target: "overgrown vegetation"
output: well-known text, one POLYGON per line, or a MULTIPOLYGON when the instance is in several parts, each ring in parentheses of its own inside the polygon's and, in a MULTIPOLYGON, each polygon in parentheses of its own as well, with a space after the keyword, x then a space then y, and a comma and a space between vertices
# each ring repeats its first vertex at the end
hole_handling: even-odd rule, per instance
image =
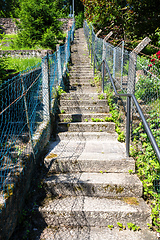
MULTIPOLYGON (((143 184, 144 190, 144 199, 146 199, 148 203, 149 202, 152 209, 152 213, 151 215, 153 223, 153 224, 152 228, 157 231, 160 232, 160 219, 159 215, 160 205, 160 187, 159 183, 160 179, 160 164, 147 135, 141 122, 138 127, 133 132, 134 136, 133 145, 132 149, 131 154, 136 160, 136 171, 143 184)), ((160 131, 157 127, 159 123, 159 118, 157 118, 157 113, 150 113, 151 118, 148 119, 148 122, 150 122, 150 127, 159 147, 160 147, 160 141, 159 137, 160 131)), ((151 227, 150 224, 149 227, 151 227)))
POLYGON ((160 18, 159 11, 159 1, 157 0, 149 1, 151 0, 146 0, 140 1, 136 0, 118 1, 115 0, 111 1, 99 0, 101 1, 86 0, 82 0, 85 7, 85 16, 88 21, 93 23, 93 24, 97 30, 102 29, 104 34, 108 34, 108 32, 112 30, 114 33, 115 38, 127 40, 125 39, 140 39, 146 37, 144 36, 149 36, 158 47, 159 43, 160 34, 159 23, 160 18))

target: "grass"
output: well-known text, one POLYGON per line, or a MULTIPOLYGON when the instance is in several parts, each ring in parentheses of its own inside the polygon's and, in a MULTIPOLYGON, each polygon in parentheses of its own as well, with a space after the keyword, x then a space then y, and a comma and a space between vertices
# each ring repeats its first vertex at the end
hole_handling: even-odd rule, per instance
POLYGON ((27 69, 35 66, 39 63, 41 62, 41 58, 35 58, 37 57, 29 58, 13 58, 9 57, 11 58, 7 58, 8 65, 8 69, 13 70, 14 70, 14 73, 26 70, 27 69))
POLYGON ((16 34, 6 34, 4 35, 3 35, 1 40, 0 41, 0 50, 13 50, 13 48, 11 46, 12 41, 16 38, 16 34), (9 43, 9 46, 6 46, 6 43, 8 45, 9 43))

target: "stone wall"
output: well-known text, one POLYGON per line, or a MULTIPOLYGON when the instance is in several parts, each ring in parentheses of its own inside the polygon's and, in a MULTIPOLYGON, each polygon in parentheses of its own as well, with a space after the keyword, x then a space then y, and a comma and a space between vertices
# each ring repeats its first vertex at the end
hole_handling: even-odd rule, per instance
POLYGON ((16 34, 17 32, 17 28, 15 23, 13 19, 11 18, 0 18, 0 29, 2 29, 2 33, 3 32, 7 34, 16 34))
MULTIPOLYGON (((18 29, 17 28, 17 27, 13 19, 11 18, 0 18, 0 29, 2 29, 2 33, 3 32, 7 34, 16 34, 18 29)), ((62 19, 57 19, 62 22, 63 22, 63 26, 62 27, 63 31, 67 31, 72 24, 72 19, 70 18, 60 18, 62 19)), ((17 20, 19 20, 18 18, 17 20)))
POLYGON ((51 50, 44 50, 38 49, 40 50, 0 50, 0 57, 4 57, 3 56, 7 57, 11 56, 9 57, 23 58, 38 57, 42 58, 42 57, 46 56, 47 52, 50 54, 53 54, 53 51, 51 50))

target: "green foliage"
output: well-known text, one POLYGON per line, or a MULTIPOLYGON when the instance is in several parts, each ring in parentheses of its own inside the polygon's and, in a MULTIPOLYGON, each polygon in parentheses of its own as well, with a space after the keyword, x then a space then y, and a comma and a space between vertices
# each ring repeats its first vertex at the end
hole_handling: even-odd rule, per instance
POLYGON ((6 58, 5 57, 1 57, 0 60, 0 86, 2 84, 3 80, 6 76, 6 72, 7 74, 6 70, 8 66, 8 62, 6 58))
MULTIPOLYGON (((144 198, 149 202, 152 209, 152 214, 151 214, 153 225, 152 227, 157 231, 160 231, 160 222, 159 215, 160 203, 159 198, 160 200, 160 194, 156 189, 154 185, 155 180, 158 179, 160 180, 160 164, 157 157, 145 132, 142 123, 140 123, 138 127, 134 130, 133 135, 134 133, 134 139, 133 146, 131 154, 136 160, 136 171, 139 177, 143 184, 144 192, 144 198), (141 145, 141 148, 139 148, 139 145, 141 145)), ((158 115, 155 111, 155 113, 150 112, 151 119, 146 120, 150 123, 150 127, 154 137, 159 147, 160 147, 160 141, 159 136, 160 132, 159 127, 159 120, 158 115)))
POLYGON ((66 93, 61 86, 58 86, 58 90, 57 90, 59 97, 62 93, 66 93))
POLYGON ((140 227, 135 225, 136 224, 131 223, 127 223, 128 228, 131 230, 135 231, 139 231, 140 229, 140 227))
POLYGON ((135 95, 137 99, 141 99, 148 103, 151 101, 153 101, 156 97, 160 95, 160 91, 159 82, 158 80, 151 76, 145 76, 141 75, 136 85, 135 91, 135 95))
POLYGON ((15 13, 19 12, 17 10, 19 6, 19 0, 7 0, 3 1, 4 0, 0 1, 0 17, 3 18, 17 17, 17 14, 15 13))
POLYGON ((96 119, 92 118, 90 119, 94 122, 104 122, 104 120, 103 119, 95 118, 96 119))
POLYGON ((108 227, 111 231, 114 227, 113 225, 108 225, 108 227))
POLYGON ((123 230, 127 229, 126 228, 122 223, 118 222, 117 223, 117 224, 119 228, 120 231, 123 230))
POLYGON ((75 24, 75 28, 78 29, 83 27, 84 16, 84 12, 79 12, 77 16, 75 16, 75 19, 76 23, 75 24))
POLYGON ((85 7, 85 16, 88 21, 93 23, 96 29, 102 29, 104 34, 107 34, 111 29, 114 33, 116 38, 117 33, 119 37, 125 39, 126 37, 131 39, 145 37, 143 36, 150 35, 155 40, 154 32, 159 26, 159 8, 157 8, 157 0, 149 1, 151 0, 145 0, 141 1, 137 0, 118 1, 114 0, 112 1, 98 0, 92 1, 94 0, 81 0, 85 7))
POLYGON ((118 136, 117 140, 121 142, 125 142, 125 136, 123 131, 121 131, 119 127, 121 122, 121 114, 118 109, 117 106, 114 101, 115 100, 113 94, 113 93, 110 88, 110 86, 108 86, 106 90, 105 91, 105 92, 107 96, 108 103, 110 111, 110 112, 112 115, 112 117, 105 118, 105 122, 107 120, 113 121, 115 124, 115 129, 118 134, 118 136))
POLYGON ((13 58, 9 57, 11 58, 7 58, 9 69, 11 69, 15 72, 14 73, 18 72, 22 71, 21 72, 32 67, 37 65, 37 64, 41 62, 41 58, 35 58, 37 57, 29 58, 13 58))
POLYGON ((103 94, 103 93, 99 95, 98 94, 98 99, 103 100, 105 98, 103 94))
POLYGON ((20 22, 16 21, 19 29, 17 40, 16 38, 15 43, 18 47, 32 47, 37 45, 40 46, 47 48, 55 49, 55 45, 57 44, 58 40, 62 39, 63 37, 62 33, 60 29, 61 24, 57 19, 57 11, 55 7, 55 2, 47 0, 22 0, 20 3, 20 13, 19 11, 20 22))

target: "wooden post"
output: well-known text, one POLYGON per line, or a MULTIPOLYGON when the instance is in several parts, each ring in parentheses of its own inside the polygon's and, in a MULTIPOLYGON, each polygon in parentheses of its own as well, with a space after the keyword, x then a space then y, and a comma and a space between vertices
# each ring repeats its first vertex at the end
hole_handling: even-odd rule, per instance
POLYGON ((113 33, 112 30, 103 40, 103 51, 102 55, 103 53, 102 58, 102 62, 106 57, 106 41, 110 38, 113 33))
POLYGON ((51 104, 50 90, 50 86, 49 71, 49 67, 48 62, 49 58, 48 57, 48 52, 47 55, 43 58, 42 59, 42 87, 43 103, 43 120, 46 121, 50 121, 51 104))
POLYGON ((141 41, 134 50, 130 53, 129 64, 128 78, 127 93, 129 93, 134 94, 135 92, 135 86, 136 72, 137 56, 137 55, 151 40, 147 37, 141 41))

